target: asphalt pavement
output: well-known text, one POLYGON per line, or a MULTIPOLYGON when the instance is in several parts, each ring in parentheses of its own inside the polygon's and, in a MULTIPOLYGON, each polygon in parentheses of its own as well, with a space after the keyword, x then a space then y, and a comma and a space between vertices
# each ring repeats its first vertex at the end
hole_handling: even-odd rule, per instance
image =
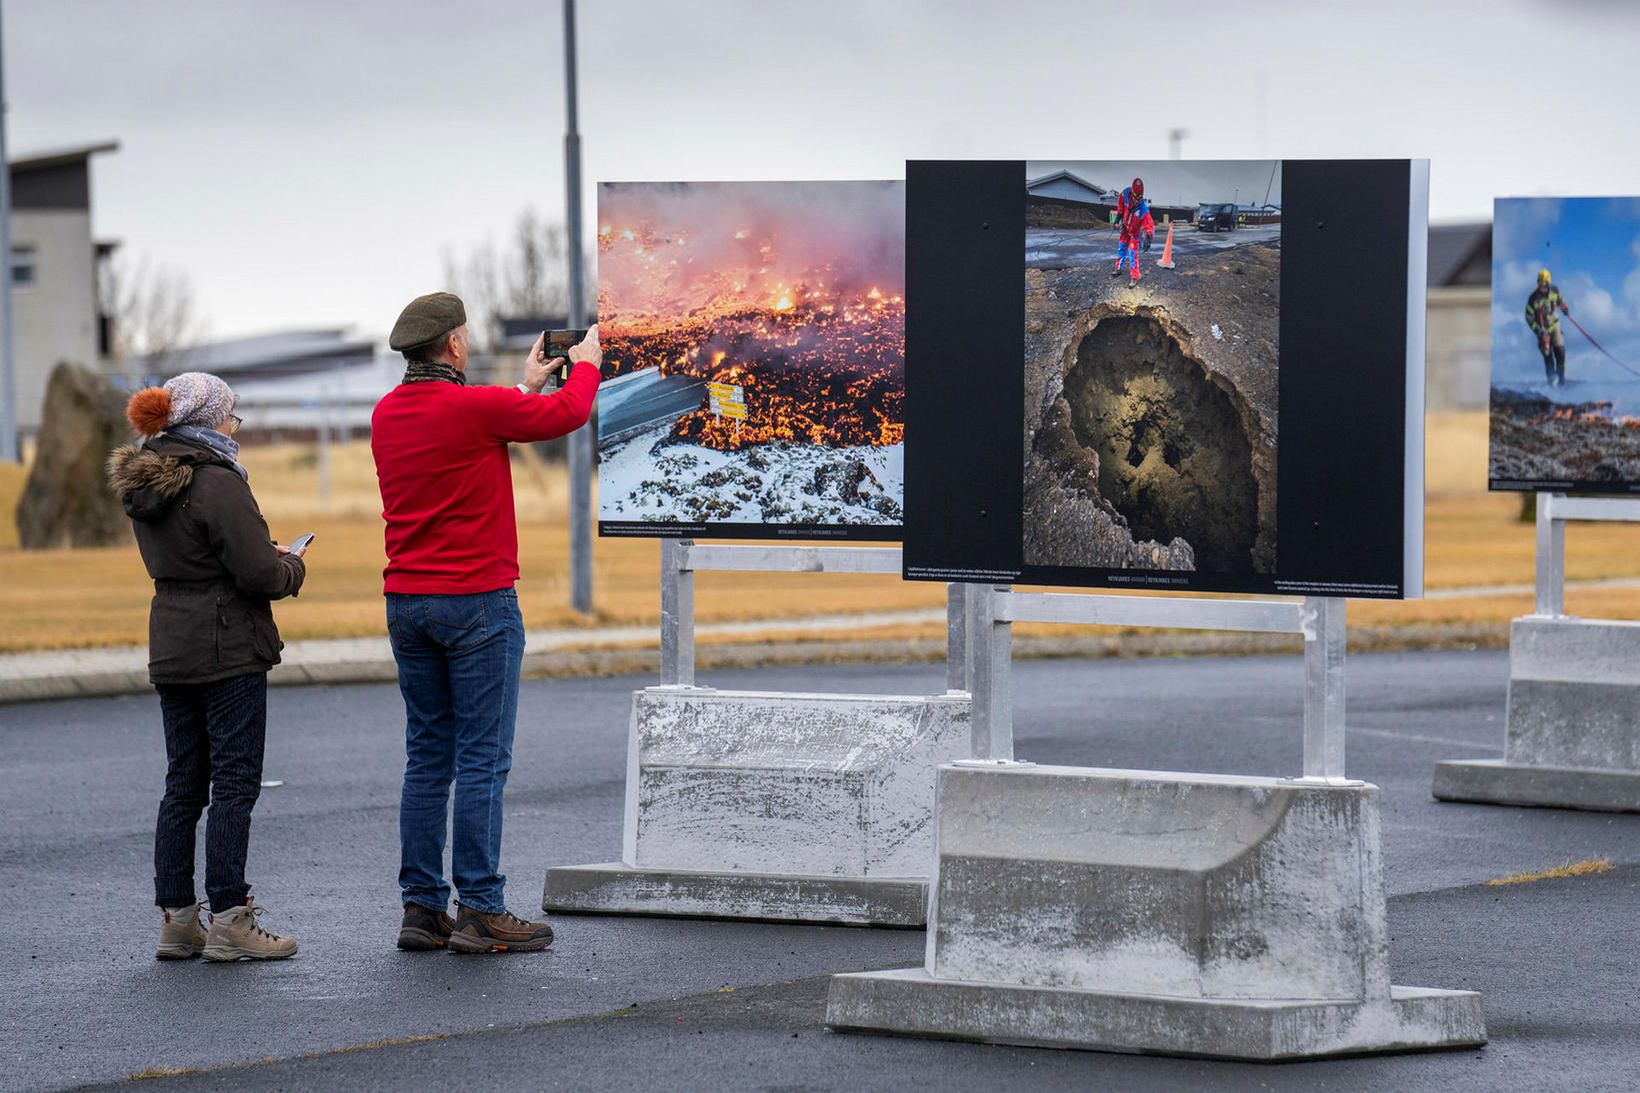
MULTIPOLYGON (((1492 1042, 1482 1050, 1264 1066, 839 1035, 822 1031, 825 973, 920 961, 922 932, 630 918, 557 917, 558 944, 541 954, 473 958, 397 952, 396 818, 403 713, 392 685, 281 688, 271 692, 267 777, 285 784, 264 791, 252 837, 251 876, 270 925, 302 940, 297 958, 273 965, 161 964, 152 959, 151 826, 164 769, 158 709, 151 695, 0 706, 0 880, 19 927, 0 959, 8 1001, 0 1013, 0 1089, 59 1089, 152 1073, 159 1088, 836 1089, 1171 1088, 1632 1089, 1640 1086, 1636 911, 1640 911, 1640 817, 1436 803, 1428 794, 1434 761, 1499 753, 1507 667, 1502 652, 1356 655, 1349 665, 1349 774, 1380 784, 1395 982, 1484 991, 1492 1042), (1601 856, 1618 867, 1592 876, 1488 888, 1485 879, 1601 856)), ((1015 669, 1017 755, 1042 762, 1256 774, 1298 773, 1303 669, 1297 656, 1126 661, 1020 661, 1015 669)), ((533 911, 547 866, 618 858, 630 692, 643 678, 527 681, 523 690, 503 857, 513 909, 533 911)), ((726 670, 702 680, 724 688, 924 693, 944 690, 941 665, 726 670)))
POLYGON ((705 380, 685 375, 662 376, 657 368, 634 374, 631 378, 606 387, 599 395, 599 436, 612 439, 664 421, 669 421, 701 407, 705 396, 705 380))

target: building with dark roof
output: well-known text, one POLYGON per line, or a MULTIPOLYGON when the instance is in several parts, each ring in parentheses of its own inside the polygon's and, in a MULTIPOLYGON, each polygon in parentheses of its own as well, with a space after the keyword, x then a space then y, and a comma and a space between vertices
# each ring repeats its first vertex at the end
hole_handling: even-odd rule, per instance
POLYGON ((13 297, 14 335, 18 431, 25 437, 38 431, 47 378, 57 363, 65 360, 94 367, 107 352, 110 326, 98 295, 99 265, 111 255, 115 245, 95 242, 92 234, 90 162, 92 156, 117 150, 118 143, 110 141, 27 156, 9 163, 11 202, 9 272, 13 297))

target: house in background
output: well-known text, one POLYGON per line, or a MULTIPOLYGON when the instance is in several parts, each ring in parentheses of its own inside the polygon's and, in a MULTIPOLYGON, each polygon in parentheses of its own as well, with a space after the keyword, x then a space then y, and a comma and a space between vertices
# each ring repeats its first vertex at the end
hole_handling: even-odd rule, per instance
POLYGON ((1430 411, 1486 408, 1490 396, 1491 223, 1483 221, 1430 226, 1428 246, 1426 356, 1426 408, 1430 411))
POLYGON ((9 163, 12 210, 10 271, 15 329, 13 336, 19 434, 29 438, 38 432, 47 379, 54 366, 64 360, 95 367, 109 349, 111 327, 98 292, 100 265, 112 255, 115 245, 95 242, 92 232, 90 162, 93 155, 116 151, 119 145, 112 141, 28 156, 9 163))
POLYGON ((1115 194, 1104 190, 1068 170, 1061 170, 1027 182, 1027 195, 1035 198, 1095 204, 1108 204, 1115 199, 1115 194))

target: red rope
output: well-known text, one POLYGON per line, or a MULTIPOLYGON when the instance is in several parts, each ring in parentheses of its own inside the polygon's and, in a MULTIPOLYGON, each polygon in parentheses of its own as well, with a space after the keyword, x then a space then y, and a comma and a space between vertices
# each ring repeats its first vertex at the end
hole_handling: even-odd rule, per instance
POLYGON ((1564 315, 1568 321, 1593 344, 1595 348, 1620 367, 1634 375, 1640 376, 1640 372, 1620 361, 1607 350, 1573 317, 1568 312, 1564 315))

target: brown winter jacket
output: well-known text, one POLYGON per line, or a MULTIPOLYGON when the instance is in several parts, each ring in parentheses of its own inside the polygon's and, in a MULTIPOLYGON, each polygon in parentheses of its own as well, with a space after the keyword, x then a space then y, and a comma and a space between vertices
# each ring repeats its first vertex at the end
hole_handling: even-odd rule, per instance
POLYGON ((301 558, 277 553, 252 492, 230 462, 202 445, 163 434, 140 445, 118 448, 109 458, 109 480, 133 522, 141 556, 156 588, 150 611, 150 680, 157 684, 199 684, 267 670, 280 661, 281 644, 269 600, 298 594, 306 573, 301 558))

